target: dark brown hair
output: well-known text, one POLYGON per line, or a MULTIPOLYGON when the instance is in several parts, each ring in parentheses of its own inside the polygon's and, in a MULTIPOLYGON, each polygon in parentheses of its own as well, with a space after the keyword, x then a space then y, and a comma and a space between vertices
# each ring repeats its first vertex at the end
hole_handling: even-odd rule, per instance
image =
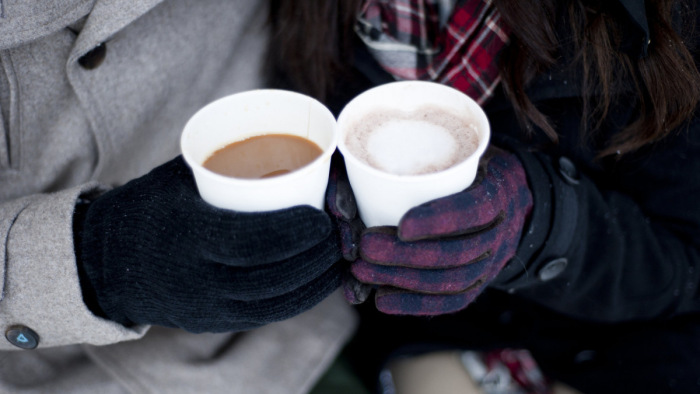
MULTIPOLYGON (((640 57, 622 50, 624 35, 613 7, 620 7, 619 3, 606 0, 495 0, 496 5, 512 31, 510 42, 502 54, 500 63, 503 86, 524 128, 529 131, 534 123, 554 141, 558 140, 556 130, 525 93, 528 85, 536 75, 558 62, 564 45, 570 46, 572 62, 583 71, 582 90, 584 116, 581 130, 594 132, 608 114, 616 84, 631 86, 636 90, 639 109, 639 117, 613 137, 599 152, 599 156, 627 153, 663 138, 692 117, 700 99, 700 76, 691 54, 695 19, 693 2, 682 0, 645 0, 651 40, 647 56, 640 57), (681 24, 675 19, 687 15, 691 23, 681 24), (557 28, 562 23, 567 27, 564 38, 557 28)), ((287 86, 321 99, 332 90, 335 80, 349 65, 348 59, 352 28, 360 0, 272 0, 270 17, 273 33, 268 59, 269 75, 281 76, 287 86)))
POLYGON ((670 0, 645 0, 650 32, 650 42, 647 56, 643 57, 621 51, 623 35, 611 9, 620 4, 606 0, 580 1, 539 0, 535 1, 513 0, 494 0, 506 22, 512 29, 511 41, 501 58, 502 84, 523 124, 535 123, 553 140, 557 141, 557 134, 547 118, 538 110, 524 93, 526 87, 536 73, 546 69, 556 62, 563 39, 573 45, 575 63, 579 63, 583 74, 582 89, 584 116, 582 120, 582 130, 595 130, 605 118, 611 105, 611 94, 616 84, 631 86, 636 90, 639 103, 639 117, 612 138, 600 152, 599 156, 626 153, 661 139, 680 126, 694 114, 700 96, 700 77, 689 48, 692 37, 695 15, 686 2, 670 0), (679 18, 683 11, 693 19, 682 23, 687 30, 676 31, 671 22, 675 6, 679 18), (565 22, 570 28, 568 37, 557 36, 556 22, 565 22), (565 21, 557 21, 557 15, 564 14, 565 21), (595 104, 589 103, 595 95, 595 104))
POLYGON ((351 37, 354 33, 353 28, 361 0, 270 0, 269 22, 272 29, 272 35, 266 62, 267 74, 273 85, 285 87, 304 93, 323 101, 333 89, 335 80, 351 67, 351 37))

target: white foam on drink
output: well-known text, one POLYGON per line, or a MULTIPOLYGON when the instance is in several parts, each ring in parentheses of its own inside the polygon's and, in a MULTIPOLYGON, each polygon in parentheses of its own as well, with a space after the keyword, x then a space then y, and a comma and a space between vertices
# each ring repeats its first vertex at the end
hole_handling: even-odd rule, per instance
POLYGON ((420 175, 444 170, 468 158, 478 147, 478 138, 475 123, 466 115, 460 116, 434 106, 425 106, 410 112, 405 112, 379 108, 367 114, 357 121, 347 134, 345 143, 356 158, 377 169, 396 175, 420 175))
POLYGON ((390 120, 374 129, 367 141, 366 149, 373 166, 394 174, 405 175, 422 173, 431 168, 445 167, 451 159, 456 148, 456 143, 453 136, 449 131, 437 125, 422 121, 401 119, 402 120, 390 120))

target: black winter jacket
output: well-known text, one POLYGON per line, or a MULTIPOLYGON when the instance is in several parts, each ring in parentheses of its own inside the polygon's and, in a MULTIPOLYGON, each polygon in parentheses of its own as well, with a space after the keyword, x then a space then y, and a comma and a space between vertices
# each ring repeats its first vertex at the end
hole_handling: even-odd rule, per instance
MULTIPOLYGON (((528 94, 538 108, 551 119, 559 135, 559 144, 552 144, 537 127, 530 139, 520 127, 504 93, 500 91, 484 106, 492 126, 492 144, 505 146, 516 152, 525 166, 535 202, 535 206, 515 258, 504 269, 492 286, 573 318, 599 322, 618 322, 655 319, 700 312, 700 119, 697 118, 662 141, 622 157, 595 161, 595 147, 580 144, 581 106, 581 73, 567 72, 563 64, 537 77, 529 87, 528 94)), ((337 113, 348 99, 370 86, 393 81, 364 49, 358 46, 355 62, 359 77, 345 82, 328 105, 337 113)), ((620 1, 619 13, 627 27, 623 50, 634 56, 645 56, 650 44, 646 15, 640 1, 620 1)), ((610 114, 597 135, 605 137, 618 132, 634 118, 638 110, 632 89, 616 92, 610 114)))

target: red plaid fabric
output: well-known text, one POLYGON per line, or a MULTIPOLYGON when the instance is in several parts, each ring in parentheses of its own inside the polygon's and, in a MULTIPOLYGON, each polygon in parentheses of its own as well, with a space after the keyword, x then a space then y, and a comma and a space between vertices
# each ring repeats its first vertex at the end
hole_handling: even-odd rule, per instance
POLYGON ((458 0, 451 11, 445 9, 446 0, 368 0, 363 4, 356 26, 357 32, 382 67, 398 79, 414 79, 434 81, 454 87, 465 93, 481 104, 489 98, 500 81, 496 59, 499 52, 508 41, 508 30, 491 0, 458 0), (450 11, 450 16, 441 23, 441 16, 450 11))
POLYGON ((488 394, 508 393, 513 394, 549 394, 553 393, 550 380, 542 372, 536 361, 528 350, 506 348, 484 352, 466 351, 461 354, 462 364, 483 393, 488 394))

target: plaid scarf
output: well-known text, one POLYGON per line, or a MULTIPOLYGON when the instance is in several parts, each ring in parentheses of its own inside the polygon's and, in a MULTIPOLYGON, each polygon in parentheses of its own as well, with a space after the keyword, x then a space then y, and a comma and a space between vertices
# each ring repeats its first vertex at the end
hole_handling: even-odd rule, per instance
POLYGON ((491 96, 500 79, 495 58, 508 40, 508 30, 491 0, 456 0, 439 0, 366 0, 358 17, 356 30, 380 65, 397 79, 416 79, 433 81, 449 85, 465 93, 481 104, 491 96))

